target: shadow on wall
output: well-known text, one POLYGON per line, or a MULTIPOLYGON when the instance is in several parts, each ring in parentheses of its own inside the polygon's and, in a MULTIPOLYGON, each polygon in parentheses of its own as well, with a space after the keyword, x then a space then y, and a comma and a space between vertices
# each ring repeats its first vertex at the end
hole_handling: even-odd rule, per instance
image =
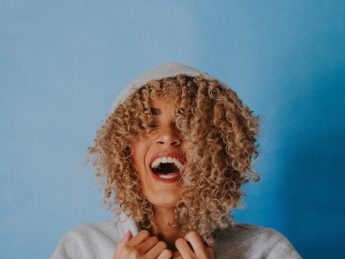
POLYGON ((285 181, 290 184, 283 187, 284 196, 286 200, 284 203, 287 222, 287 232, 294 232, 294 236, 299 238, 295 243, 296 249, 303 255, 310 258, 330 258, 330 252, 335 257, 343 255, 343 243, 345 239, 345 225, 343 221, 345 217, 344 199, 345 185, 345 176, 344 172, 345 164, 345 133, 338 133, 326 132, 323 134, 317 134, 307 137, 303 135, 303 141, 296 143, 291 151, 284 173, 289 178, 285 181))
POLYGON ((283 205, 286 216, 286 234, 294 237, 294 245, 303 257, 310 258, 343 258, 344 254, 343 245, 345 238, 345 226, 344 222, 345 214, 344 198, 345 194, 345 133, 344 98, 339 96, 344 96, 344 79, 339 70, 322 78, 319 73, 315 73, 313 82, 302 87, 310 88, 309 93, 294 99, 288 104, 291 108, 283 118, 291 118, 290 122, 284 123, 289 125, 292 132, 287 135, 282 147, 284 161, 281 169, 285 179, 282 191, 284 201, 283 205))

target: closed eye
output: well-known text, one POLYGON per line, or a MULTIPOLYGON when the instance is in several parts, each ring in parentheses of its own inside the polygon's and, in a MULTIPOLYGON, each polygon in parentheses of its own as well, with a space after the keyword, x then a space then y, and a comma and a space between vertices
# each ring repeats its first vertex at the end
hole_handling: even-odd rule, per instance
POLYGON ((148 134, 152 134, 156 132, 159 127, 158 125, 154 124, 149 124, 147 130, 148 134))

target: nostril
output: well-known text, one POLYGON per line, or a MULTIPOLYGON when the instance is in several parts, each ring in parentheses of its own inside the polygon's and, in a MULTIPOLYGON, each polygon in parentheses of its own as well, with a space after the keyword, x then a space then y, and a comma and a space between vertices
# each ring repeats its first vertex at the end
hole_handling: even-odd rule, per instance
POLYGON ((176 141, 171 142, 171 145, 176 146, 180 145, 180 141, 178 140, 174 140, 176 141))

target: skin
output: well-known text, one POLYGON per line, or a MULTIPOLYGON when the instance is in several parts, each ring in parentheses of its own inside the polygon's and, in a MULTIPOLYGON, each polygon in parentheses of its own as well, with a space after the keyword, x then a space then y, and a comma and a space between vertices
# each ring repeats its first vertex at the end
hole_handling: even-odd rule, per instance
POLYGON ((199 234, 194 231, 188 233, 183 237, 179 237, 178 230, 170 224, 174 222, 174 209, 179 199, 182 186, 178 181, 171 183, 160 182, 154 179, 150 172, 149 164, 153 156, 160 154, 173 154, 182 159, 184 158, 183 143, 175 126, 175 113, 176 107, 175 103, 161 97, 152 101, 152 109, 155 119, 155 123, 148 132, 141 136, 133 143, 132 152, 132 156, 142 184, 142 189, 145 196, 154 206, 154 215, 152 220, 153 230, 158 236, 150 236, 149 232, 145 230, 140 231, 134 238, 130 232, 124 236, 119 245, 113 259, 128 258, 157 258, 161 259, 170 258, 215 258, 213 247, 206 247, 199 234))

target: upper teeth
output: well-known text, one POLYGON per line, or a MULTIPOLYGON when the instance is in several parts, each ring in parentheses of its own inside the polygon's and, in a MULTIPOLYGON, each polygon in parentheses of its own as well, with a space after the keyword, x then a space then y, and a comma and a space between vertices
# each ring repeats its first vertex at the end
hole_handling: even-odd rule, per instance
POLYGON ((180 169, 181 169, 183 165, 182 162, 177 159, 173 157, 159 157, 157 158, 152 162, 151 167, 154 168, 158 167, 160 163, 173 163, 180 169))

